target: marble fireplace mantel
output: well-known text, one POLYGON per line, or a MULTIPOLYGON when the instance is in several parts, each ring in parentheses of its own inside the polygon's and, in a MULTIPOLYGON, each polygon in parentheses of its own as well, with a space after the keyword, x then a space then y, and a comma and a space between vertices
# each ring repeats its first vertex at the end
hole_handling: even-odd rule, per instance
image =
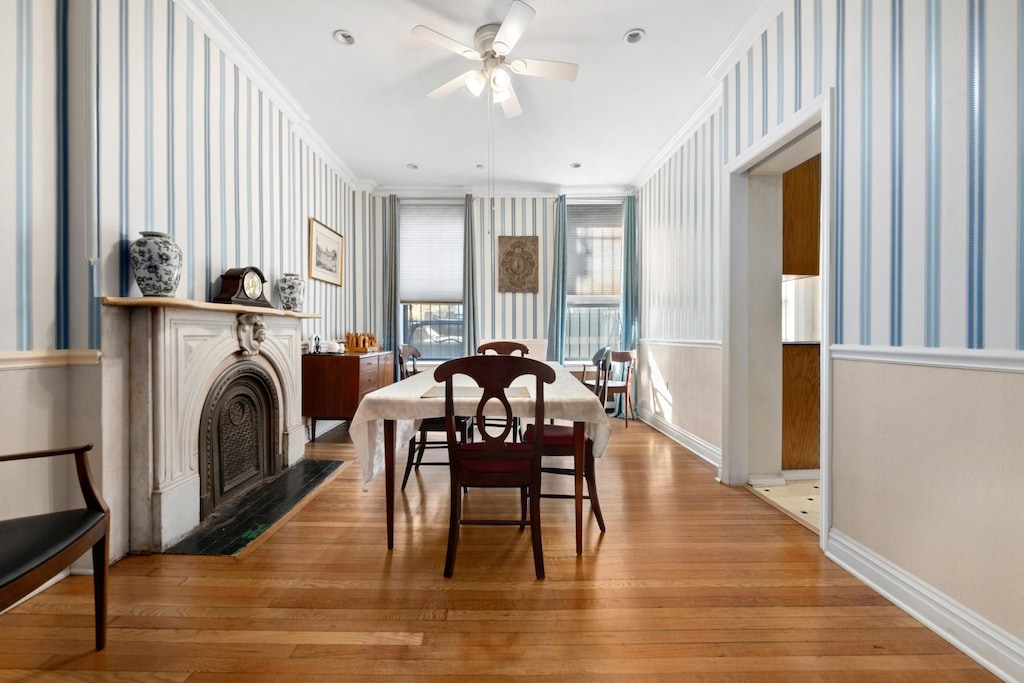
POLYGON ((128 381, 129 548, 134 552, 158 552, 167 549, 200 523, 199 433, 204 405, 214 382, 233 364, 244 360, 257 363, 272 380, 280 402, 279 428, 274 441, 285 467, 290 466, 304 457, 305 431, 301 415, 301 322, 319 315, 259 307, 220 304, 165 297, 105 297, 103 306, 128 308, 128 315, 113 316, 123 328, 120 335, 127 341, 128 381))

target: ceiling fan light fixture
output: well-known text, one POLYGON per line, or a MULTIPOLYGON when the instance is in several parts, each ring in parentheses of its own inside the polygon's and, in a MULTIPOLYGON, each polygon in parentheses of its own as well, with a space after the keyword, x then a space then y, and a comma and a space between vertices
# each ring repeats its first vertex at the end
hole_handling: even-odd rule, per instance
POLYGON ((475 97, 478 97, 482 92, 487 82, 487 75, 482 71, 475 71, 468 76, 465 84, 470 93, 475 97))
POLYGON ((496 94, 507 91, 508 88, 511 82, 509 75, 501 68, 496 68, 492 70, 490 81, 492 89, 496 94))

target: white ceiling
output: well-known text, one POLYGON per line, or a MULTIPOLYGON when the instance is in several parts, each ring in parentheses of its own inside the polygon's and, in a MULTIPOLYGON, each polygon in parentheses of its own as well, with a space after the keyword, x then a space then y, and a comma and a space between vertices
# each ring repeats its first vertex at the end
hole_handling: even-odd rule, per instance
MULTIPOLYGON (((489 163, 490 129, 486 94, 476 100, 464 88, 440 100, 428 99, 425 94, 476 64, 411 34, 411 29, 420 23, 470 46, 478 26, 502 21, 512 0, 208 0, 308 115, 308 123, 352 173, 352 180, 399 193, 485 193, 490 183, 488 171, 476 168, 489 163), (337 28, 353 33, 356 43, 345 47, 331 38, 337 28)), ((537 13, 510 56, 578 63, 580 71, 575 83, 512 75, 523 115, 507 120, 497 105, 493 117, 493 190, 500 195, 618 193, 636 183, 718 85, 703 74, 763 0, 527 0, 537 13), (647 38, 636 44, 627 44, 622 37, 633 28, 644 28, 647 38)))

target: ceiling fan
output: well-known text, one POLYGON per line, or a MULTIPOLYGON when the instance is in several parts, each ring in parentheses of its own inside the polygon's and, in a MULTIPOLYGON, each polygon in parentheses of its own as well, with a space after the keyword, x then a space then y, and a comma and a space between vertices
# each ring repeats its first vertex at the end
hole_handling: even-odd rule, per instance
POLYGON ((505 67, 517 74, 568 81, 575 81, 579 68, 577 64, 546 60, 519 58, 509 59, 509 54, 521 37, 536 12, 533 8, 520 0, 514 0, 501 24, 486 24, 476 30, 473 48, 422 25, 418 25, 411 30, 413 34, 473 61, 482 62, 482 67, 469 70, 428 93, 429 97, 437 99, 454 92, 464 85, 475 96, 479 96, 486 86, 490 85, 494 103, 501 103, 504 114, 510 118, 521 114, 522 110, 505 67))

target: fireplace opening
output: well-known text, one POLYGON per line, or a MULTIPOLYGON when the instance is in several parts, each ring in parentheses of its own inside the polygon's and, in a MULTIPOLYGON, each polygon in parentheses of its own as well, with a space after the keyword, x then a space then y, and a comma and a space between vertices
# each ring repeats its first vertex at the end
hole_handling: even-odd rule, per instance
POLYGON ((200 436, 201 480, 200 518, 204 520, 223 504, 244 491, 281 470, 284 463, 276 445, 280 416, 279 400, 272 379, 262 366, 252 361, 244 360, 232 364, 214 383, 205 402, 200 436))

